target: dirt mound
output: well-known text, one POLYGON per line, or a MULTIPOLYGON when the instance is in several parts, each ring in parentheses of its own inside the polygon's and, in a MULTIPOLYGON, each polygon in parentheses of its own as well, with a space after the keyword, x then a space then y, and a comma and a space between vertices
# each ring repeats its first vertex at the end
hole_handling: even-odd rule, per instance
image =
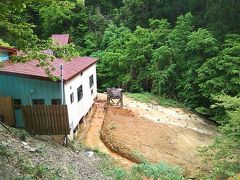
POLYGON ((141 158, 140 156, 151 162, 165 161, 170 164, 179 166, 186 170, 187 175, 194 174, 201 169, 201 159, 197 155, 197 146, 202 146, 210 144, 211 140, 211 136, 195 131, 191 129, 183 128, 171 125, 163 124, 147 120, 137 115, 132 111, 127 109, 113 108, 108 108, 102 127, 101 136, 104 143, 114 151, 135 162, 139 162, 141 158))

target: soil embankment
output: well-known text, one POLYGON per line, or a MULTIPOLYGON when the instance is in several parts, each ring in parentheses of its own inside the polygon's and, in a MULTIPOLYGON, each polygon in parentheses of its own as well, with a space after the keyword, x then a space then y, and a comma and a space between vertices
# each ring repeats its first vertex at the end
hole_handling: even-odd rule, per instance
POLYGON ((179 166, 185 170, 187 175, 194 175, 200 170, 204 169, 201 159, 198 155, 197 150, 198 146, 205 146, 211 143, 213 135, 216 135, 216 127, 203 118, 198 116, 192 112, 188 112, 183 109, 177 108, 167 108, 157 105, 148 104, 135 101, 125 96, 124 99, 124 108, 109 107, 105 109, 106 94, 99 94, 96 104, 96 112, 91 120, 90 127, 85 140, 87 146, 97 149, 110 155, 121 165, 125 167, 130 167, 135 162, 139 162, 143 159, 156 163, 164 161, 170 164, 179 166))
POLYGON ((95 103, 96 107, 95 115, 92 117, 89 129, 85 139, 85 142, 88 147, 93 149, 97 149, 111 156, 116 162, 118 164, 124 167, 129 167, 134 163, 127 159, 113 152, 102 142, 101 137, 101 132, 102 126, 105 116, 105 110, 104 105, 105 107, 105 102, 101 101, 95 103))
POLYGON ((201 159, 197 155, 197 147, 207 145, 211 142, 211 136, 209 135, 203 134, 193 130, 155 122, 147 120, 139 116, 136 116, 131 110, 123 109, 109 108, 105 116, 104 123, 102 127, 102 139, 105 144, 111 149, 125 157, 135 162, 139 162, 139 156, 143 156, 143 158, 151 162, 156 162, 164 161, 168 163, 173 165, 177 165, 185 169, 187 174, 194 174, 201 168, 201 159))

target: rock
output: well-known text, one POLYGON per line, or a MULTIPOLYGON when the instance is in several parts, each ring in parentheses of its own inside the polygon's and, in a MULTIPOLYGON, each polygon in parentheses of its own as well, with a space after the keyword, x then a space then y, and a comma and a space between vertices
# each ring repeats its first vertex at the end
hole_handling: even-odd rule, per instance
POLYGON ((190 176, 186 179, 190 179, 188 180, 192 179, 196 179, 196 177, 192 176, 190 176))
POLYGON ((22 140, 22 144, 25 146, 29 145, 27 144, 29 143, 27 143, 23 141, 22 140))
POLYGON ((2 141, 1 144, 5 146, 8 146, 10 144, 7 142, 2 141))
POLYGON ((94 152, 92 151, 86 151, 86 155, 89 157, 93 157, 94 156, 94 152))
POLYGON ((21 146, 25 149, 29 149, 32 148, 28 145, 24 146, 21 146))
POLYGON ((43 153, 43 148, 41 147, 37 147, 36 149, 35 147, 35 152, 39 153, 43 153))
POLYGON ((35 148, 31 148, 30 147, 29 152, 35 152, 37 150, 35 148))

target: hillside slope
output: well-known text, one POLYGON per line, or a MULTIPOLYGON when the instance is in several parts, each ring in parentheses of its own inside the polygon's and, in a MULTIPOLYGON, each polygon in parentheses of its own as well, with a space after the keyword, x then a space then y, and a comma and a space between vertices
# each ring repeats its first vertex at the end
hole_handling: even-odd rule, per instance
POLYGON ((0 179, 68 179, 100 179, 108 179, 107 177, 103 176, 97 168, 97 165, 100 159, 100 158, 94 155, 90 157, 88 156, 87 152, 83 151, 75 152, 54 142, 51 137, 34 137, 29 135, 24 131, 11 128, 14 133, 12 134, 5 129, 0 125, 0 167, 1 165, 0 174, 0 179))

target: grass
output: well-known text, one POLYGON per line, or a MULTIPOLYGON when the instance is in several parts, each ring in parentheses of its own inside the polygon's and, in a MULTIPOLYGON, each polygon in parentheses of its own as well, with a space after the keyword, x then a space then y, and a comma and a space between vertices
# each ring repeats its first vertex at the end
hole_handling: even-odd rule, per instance
POLYGON ((133 165, 131 169, 127 170, 117 166, 111 158, 110 156, 103 154, 101 155, 102 159, 99 165, 99 168, 104 175, 109 176, 116 180, 130 180, 128 179, 135 180, 141 180, 146 179, 159 180, 157 179, 166 180, 182 180, 184 179, 183 174, 183 170, 180 168, 171 166, 164 162, 156 163, 157 164, 146 162, 148 161, 142 161, 142 163, 133 165))
POLYGON ((111 122, 110 129, 112 130, 117 128, 117 125, 113 122, 111 122))
POLYGON ((0 165, 4 165, 6 163, 10 163, 13 168, 14 166, 14 169, 18 169, 20 173, 21 174, 17 176, 19 177, 11 177, 14 179, 40 179, 59 179, 59 170, 51 169, 48 164, 44 163, 38 163, 34 165, 30 159, 28 157, 22 156, 16 151, 10 147, 6 146, 7 145, 0 144, 0 157, 1 161, 0 165), (5 161, 6 159, 7 161, 7 162, 5 161))
POLYGON ((186 108, 183 104, 179 102, 165 97, 159 96, 157 96, 151 93, 145 92, 141 93, 126 93, 127 96, 137 101, 139 101, 145 103, 151 103, 160 105, 166 107, 182 108, 186 108))
POLYGON ((60 177, 60 170, 51 169, 48 164, 44 163, 39 163, 35 165, 33 165, 31 161, 28 159, 23 158, 19 158, 18 163, 18 167, 21 171, 22 176, 19 176, 18 179, 49 179, 53 180, 61 178, 60 177))

